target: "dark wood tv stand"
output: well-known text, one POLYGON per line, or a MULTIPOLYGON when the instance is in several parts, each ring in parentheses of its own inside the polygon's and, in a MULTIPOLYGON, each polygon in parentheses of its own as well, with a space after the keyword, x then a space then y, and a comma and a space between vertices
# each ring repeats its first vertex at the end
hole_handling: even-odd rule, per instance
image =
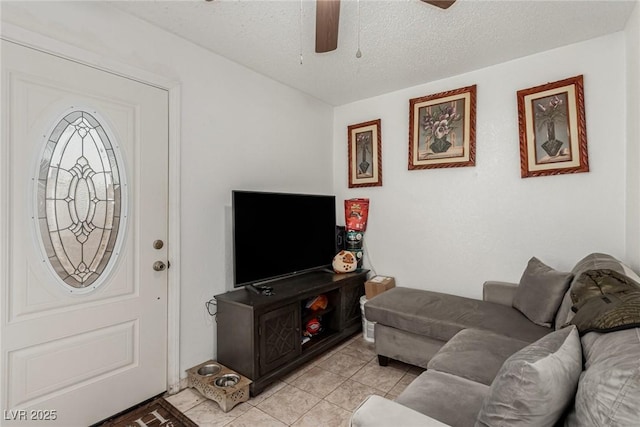
POLYGON ((259 294, 243 288, 214 296, 217 302, 217 360, 222 364, 253 380, 250 389, 252 395, 257 395, 268 385, 362 329, 359 298, 364 294, 367 270, 344 274, 337 274, 324 270, 269 282, 275 294, 268 296, 259 294), (328 307, 318 313, 322 316, 323 331, 302 345, 302 335, 307 321, 311 315, 305 308, 305 303, 312 298, 322 294, 328 297, 328 307))

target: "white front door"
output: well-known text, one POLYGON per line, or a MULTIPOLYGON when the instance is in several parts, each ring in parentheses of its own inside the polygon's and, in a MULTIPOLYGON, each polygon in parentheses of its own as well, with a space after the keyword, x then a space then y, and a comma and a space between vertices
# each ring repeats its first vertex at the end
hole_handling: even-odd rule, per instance
POLYGON ((167 389, 167 271, 162 269, 167 262, 168 194, 168 93, 164 90, 10 42, 2 41, 2 144, 0 152, 1 238, 0 244, 1 390, 1 425, 39 425, 88 426, 167 389))

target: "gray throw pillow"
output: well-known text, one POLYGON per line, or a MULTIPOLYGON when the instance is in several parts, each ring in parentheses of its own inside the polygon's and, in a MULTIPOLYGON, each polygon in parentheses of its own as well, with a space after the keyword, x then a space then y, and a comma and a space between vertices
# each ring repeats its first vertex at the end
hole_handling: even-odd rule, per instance
POLYGON ((558 309, 573 277, 572 273, 561 272, 557 271, 541 262, 538 258, 533 257, 530 260, 522 276, 518 287, 515 294, 512 306, 521 312, 532 322, 541 326, 551 327, 558 309))
POLYGON ((475 426, 507 427, 520 426, 553 426, 561 417, 575 395, 582 368, 582 352, 580 338, 574 325, 549 334, 516 353, 506 360, 492 383, 488 394, 478 415, 475 426))
POLYGON ((588 333, 582 337, 583 353, 586 368, 581 375, 575 398, 575 404, 564 425, 569 426, 618 426, 637 427, 640 423, 639 403, 640 397, 640 328, 607 333, 588 333))

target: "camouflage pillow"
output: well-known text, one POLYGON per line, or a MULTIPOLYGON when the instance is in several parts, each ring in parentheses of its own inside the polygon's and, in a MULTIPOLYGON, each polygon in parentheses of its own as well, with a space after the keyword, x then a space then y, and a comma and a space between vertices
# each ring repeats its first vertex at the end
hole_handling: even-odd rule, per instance
POLYGON ((576 325, 581 335, 591 331, 602 332, 607 332, 631 328, 640 326, 640 284, 625 275, 609 269, 587 270, 577 278, 571 291, 571 296, 573 303, 572 311, 576 312, 570 323, 576 325))

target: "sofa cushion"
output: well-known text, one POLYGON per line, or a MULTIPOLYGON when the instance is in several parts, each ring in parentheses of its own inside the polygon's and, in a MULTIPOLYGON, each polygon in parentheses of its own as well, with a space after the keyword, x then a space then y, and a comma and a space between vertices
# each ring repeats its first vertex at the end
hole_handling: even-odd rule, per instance
MULTIPOLYGON (((445 373, 427 370, 415 379, 397 398, 396 402, 422 413, 451 426, 467 427, 473 424, 487 394, 489 390, 489 386, 445 373)), ((396 425, 402 425, 401 419, 396 425)))
POLYGON ((490 391, 478 415, 476 426, 551 426, 560 419, 565 409, 573 399, 582 367, 582 356, 580 339, 576 328, 572 326, 552 333, 516 353, 508 359, 501 368, 491 386, 490 391))
POLYGON ((548 266, 535 257, 532 257, 529 261, 520 281, 513 300, 513 307, 522 312, 528 319, 537 324, 542 326, 551 327, 558 309, 573 277, 572 273, 559 272, 548 266))
POLYGON ((429 362, 427 366, 428 369, 452 374, 484 384, 490 385, 506 359, 529 344, 529 342, 511 338, 488 331, 475 329, 466 329, 461 331, 445 344, 440 350, 429 362))
POLYGON ((395 287, 369 300, 365 305, 365 317, 370 321, 438 340, 447 341, 463 329, 472 328, 488 330, 517 339, 532 342, 551 332, 551 329, 534 324, 514 308, 500 304, 447 294, 403 287, 395 287))
POLYGON ((583 352, 585 363, 585 368, 581 375, 575 398, 574 406, 569 414, 565 425, 578 427, 583 426, 639 426, 640 419, 640 328, 634 328, 615 332, 603 333, 590 332, 582 337, 583 352))

